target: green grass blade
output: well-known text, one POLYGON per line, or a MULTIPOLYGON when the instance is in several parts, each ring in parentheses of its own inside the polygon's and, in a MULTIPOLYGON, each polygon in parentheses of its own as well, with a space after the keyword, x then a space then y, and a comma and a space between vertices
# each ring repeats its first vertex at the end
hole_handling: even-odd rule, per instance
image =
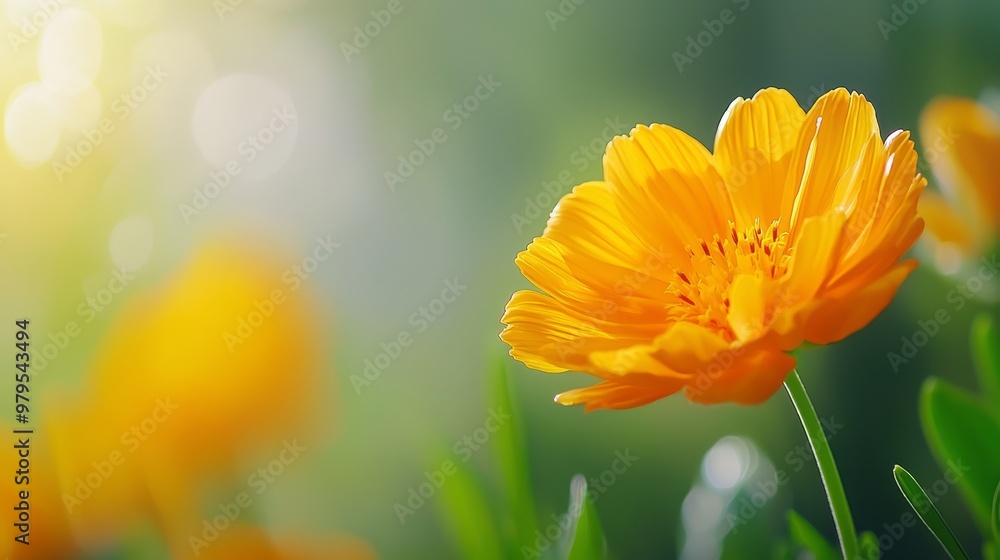
POLYGON ((497 531, 496 521, 491 513, 491 509, 483 485, 471 471, 469 465, 454 465, 455 470, 439 491, 437 502, 449 530, 463 558, 480 560, 505 560, 503 540, 497 531))
POLYGON ((836 549, 805 519, 795 511, 789 511, 788 516, 788 522, 791 535, 795 543, 800 547, 812 553, 816 560, 841 560, 841 553, 836 549))
POLYGON ((515 539, 518 545, 527 545, 531 542, 537 526, 537 522, 530 473, 530 465, 519 410, 510 390, 507 371, 508 357, 499 354, 493 359, 490 395, 490 401, 492 408, 505 422, 496 434, 498 460, 505 493, 508 516, 514 526, 515 539))
POLYGON ((910 474, 903 467, 896 465, 893 473, 900 490, 919 517, 943 547, 952 560, 969 560, 969 557, 938 510, 924 490, 910 474))

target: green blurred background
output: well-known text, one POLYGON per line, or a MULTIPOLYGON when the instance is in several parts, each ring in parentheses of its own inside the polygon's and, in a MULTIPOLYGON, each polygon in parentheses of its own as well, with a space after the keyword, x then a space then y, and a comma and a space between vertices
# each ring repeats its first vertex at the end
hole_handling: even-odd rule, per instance
MULTIPOLYGON (((101 149, 100 160, 74 175, 75 185, 45 187, 76 191, 48 201, 47 212, 16 218, 17 186, 4 182, 4 270, 28 264, 33 273, 12 273, 3 281, 5 314, 22 309, 18 295, 27 289, 31 306, 53 326, 71 314, 85 278, 110 268, 108 234, 125 216, 144 215, 156 240, 138 283, 150 285, 205 239, 239 230, 308 253, 318 237, 332 236, 340 248, 307 282, 320 294, 333 333, 327 341, 331 406, 341 415, 334 445, 273 487, 261 517, 278 526, 350 533, 370 542, 383 558, 451 558, 459 555, 434 499, 401 524, 395 509, 437 464, 437 454, 483 426, 489 413, 485 398, 489 357, 505 350, 497 338, 500 317, 510 293, 527 286, 512 260, 541 231, 550 208, 543 183, 569 176, 573 184, 600 178, 602 145, 637 123, 668 122, 711 146, 719 119, 732 100, 771 85, 790 90, 803 105, 840 85, 864 93, 876 107, 883 132, 915 128, 922 107, 936 95, 990 96, 1000 77, 1000 3, 968 0, 912 0, 898 30, 882 26, 905 2, 756 0, 683 2, 401 0, 387 24, 378 23, 390 1, 245 1, 221 17, 211 2, 164 2, 138 25, 107 27, 101 85, 114 92, 142 67, 138 44, 176 63, 164 94, 141 108, 143 120, 101 149), (212 107, 223 108, 243 90, 273 86, 295 104, 299 117, 297 135, 260 178, 236 182, 190 225, 178 219, 177 208, 213 168, 194 113, 206 86, 229 74, 255 74, 266 81, 236 83, 212 107), (735 19, 682 69, 675 56, 727 8, 735 19), (403 332, 414 340, 372 380, 360 377, 403 332), (400 181, 386 176, 430 138, 434 151, 400 181), (452 304, 434 304, 449 280, 467 287, 452 304), (456 110, 483 82, 480 99, 456 110), (40 225, 56 218, 70 222, 51 229, 40 225), (411 319, 427 307, 434 320, 411 319)), ((596 502, 614 558, 675 558, 684 544, 682 504, 701 473, 703 455, 726 435, 746 438, 791 481, 725 544, 723 558, 762 558, 786 532, 785 512, 793 506, 834 541, 835 535, 817 472, 811 463, 795 473, 784 458, 806 440, 785 394, 760 407, 698 406, 676 397, 634 411, 588 413, 552 403, 553 394, 590 383, 583 375, 546 376, 512 363, 512 384, 521 407, 540 517, 565 510, 571 476, 599 476, 626 450, 638 458, 596 502)), ((967 345, 969 323, 980 303, 957 310, 945 299, 956 281, 944 280, 927 263, 907 283, 891 308, 871 326, 839 346, 803 352, 800 370, 821 416, 842 425, 832 442, 859 528, 882 533, 908 509, 890 474, 897 462, 929 483, 942 477, 923 440, 916 409, 920 383, 931 373, 971 388, 974 383, 967 345), (954 317, 915 359, 895 372, 886 357, 941 307, 954 317)), ((72 384, 113 315, 102 316, 45 383, 72 384)), ((919 528, 908 531, 887 554, 888 558, 939 558, 931 534, 919 528)), ((965 542, 977 542, 973 525, 954 490, 938 504, 965 542)), ((2 71, 5 94, 29 80, 33 59, 6 53, 2 71)), ((463 465, 490 473, 494 452, 489 441, 463 465)), ((118 9, 114 2, 91 2, 100 13, 102 22, 118 9)), ((35 184, 53 181, 18 170, 35 184)), ((4 155, 4 169, 19 164, 4 155)))

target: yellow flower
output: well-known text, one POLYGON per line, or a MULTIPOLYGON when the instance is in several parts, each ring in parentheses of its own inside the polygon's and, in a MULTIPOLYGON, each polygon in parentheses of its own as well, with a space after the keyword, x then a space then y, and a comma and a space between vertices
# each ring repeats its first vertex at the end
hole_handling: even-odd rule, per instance
POLYGON ((935 177, 941 184, 943 195, 930 192, 920 201, 920 211, 933 238, 936 259, 943 270, 951 272, 959 268, 963 260, 980 256, 996 239, 1000 225, 1000 126, 1000 120, 993 112, 969 99, 943 97, 935 100, 926 107, 920 120, 920 134, 927 158, 935 177))
POLYGON ((720 121, 713 154, 685 133, 665 125, 640 126, 609 144, 604 159, 604 181, 579 185, 556 206, 542 237, 535 239, 516 261, 523 274, 543 292, 517 291, 507 306, 501 338, 511 346, 511 355, 532 368, 547 372, 582 371, 602 379, 597 385, 558 395, 559 403, 621 409, 643 405, 683 390, 690 400, 703 403, 761 403, 777 391, 797 361, 788 353, 806 342, 826 344, 838 341, 866 326, 885 308, 917 262, 900 260, 923 231, 916 204, 927 181, 916 171, 917 157, 908 133, 898 130, 882 141, 873 107, 862 95, 839 89, 825 94, 806 114, 787 91, 767 88, 750 100, 736 99, 720 121))
MULTIPOLYGON (((206 247, 169 279, 124 303, 96 353, 89 371, 90 391, 53 410, 48 419, 65 504, 77 536, 90 542, 115 539, 140 518, 155 519, 171 542, 187 548, 187 536, 200 526, 207 488, 224 480, 245 485, 246 469, 281 452, 287 440, 315 450, 329 423, 319 409, 321 394, 321 330, 309 290, 281 282, 288 263, 239 243, 221 243, 206 247)), ((333 412, 333 403, 324 403, 326 412, 333 412)))
MULTIPOLYGON (((17 438, 16 444, 20 444, 24 438, 28 439, 28 467, 23 469, 14 462, 10 462, 10 475, 2 477, 0 484, 0 499, 5 506, 5 520, 0 525, 0 558, 7 558, 48 560, 78 557, 79 549, 72 536, 69 517, 62 502, 60 487, 56 482, 55 461, 49 439, 44 430, 36 430, 33 434, 12 436, 17 438), (27 526, 18 526, 22 514, 27 514, 27 526), (27 539, 27 546, 14 539, 19 537, 27 539), (21 492, 28 492, 27 499, 22 499, 21 492), (17 470, 26 470, 19 475, 14 474, 17 470), (29 534, 24 537, 25 529, 29 534)), ((0 424, 0 431, 11 435, 13 430, 27 427, 0 424)), ((17 450, 9 449, 11 460, 16 458, 17 450)))

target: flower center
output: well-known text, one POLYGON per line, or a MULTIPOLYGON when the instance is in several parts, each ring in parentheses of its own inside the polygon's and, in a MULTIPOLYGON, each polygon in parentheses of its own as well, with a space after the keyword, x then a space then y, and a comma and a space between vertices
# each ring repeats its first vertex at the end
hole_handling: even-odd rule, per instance
POLYGON ((696 323, 711 328, 728 332, 727 319, 730 302, 729 296, 732 284, 738 276, 748 274, 767 279, 778 279, 786 273, 788 264, 788 232, 782 230, 777 219, 768 226, 762 226, 758 217, 755 225, 740 233, 733 222, 729 222, 730 232, 724 236, 716 235, 710 240, 701 239, 696 244, 687 246, 686 250, 690 259, 690 267, 686 271, 675 269, 676 278, 667 289, 668 296, 673 296, 668 313, 677 320, 696 323))

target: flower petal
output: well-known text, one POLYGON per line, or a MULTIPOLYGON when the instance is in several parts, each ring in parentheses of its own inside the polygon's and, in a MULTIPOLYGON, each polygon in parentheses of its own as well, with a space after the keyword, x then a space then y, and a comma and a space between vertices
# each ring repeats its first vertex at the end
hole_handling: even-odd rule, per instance
POLYGON ((589 182, 578 186, 560 200, 550 216, 543 235, 559 243, 572 253, 582 255, 621 267, 638 267, 643 265, 650 255, 649 251, 640 245, 639 241, 619 212, 611 189, 604 182, 589 182))
POLYGON ((557 396, 556 401, 565 405, 573 405, 584 404, 586 412, 601 409, 613 409, 618 410, 634 408, 648 404, 671 395, 679 391, 682 387, 681 383, 670 384, 660 387, 634 386, 616 382, 605 381, 589 387, 568 391, 557 396))
POLYGON ((788 272, 781 282, 782 298, 792 306, 800 305, 809 301, 821 290, 828 278, 836 259, 847 216, 840 212, 831 212, 824 215, 811 217, 805 221, 800 238, 795 246, 788 272))
POLYGON ((782 215, 790 217, 790 226, 794 236, 808 218, 824 214, 840 205, 835 197, 841 176, 850 169, 863 152, 865 146, 872 134, 880 136, 874 109, 864 96, 841 88, 830 92, 821 97, 807 114, 799 138, 787 180, 782 215))
POLYGON ((631 334, 642 333, 649 339, 662 332, 669 316, 662 302, 662 295, 668 286, 669 255, 661 250, 650 251, 634 236, 617 211, 612 194, 604 184, 595 182, 579 186, 562 199, 554 211, 543 236, 534 240, 515 260, 526 278, 557 301, 581 314, 599 318, 607 322, 636 326, 631 334))
POLYGON ((923 194, 918 204, 919 213, 926 223, 927 229, 939 243, 954 244, 967 254, 972 255, 976 249, 976 241, 972 230, 970 226, 949 201, 939 194, 933 191, 928 191, 923 194))
POLYGON ((732 206, 722 178, 715 167, 712 155, 697 141, 681 131, 665 125, 657 125, 636 127, 629 137, 617 136, 609 145, 604 161, 605 178, 615 196, 622 218, 649 248, 662 246, 667 252, 683 254, 686 246, 700 238, 710 239, 716 233, 728 231, 727 223, 733 216, 732 206))
POLYGON ((715 404, 730 402, 746 405, 762 404, 779 390, 786 376, 796 366, 796 359, 792 356, 776 349, 770 341, 764 341, 747 347, 736 348, 719 356, 717 366, 707 369, 688 385, 684 392, 687 398, 693 402, 704 404, 715 404))
POLYGON ((740 275, 733 283, 729 297, 731 301, 728 318, 730 328, 739 340, 744 342, 754 340, 761 336, 769 325, 767 320, 775 292, 775 284, 755 275, 740 275))
POLYGON ((651 379, 667 378, 684 380, 690 378, 691 374, 683 374, 670 369, 657 355, 658 349, 655 345, 641 344, 617 350, 598 352, 592 353, 590 357, 592 363, 599 372, 600 376, 606 379, 636 384, 636 378, 642 375, 651 379))
POLYGON ((935 157, 928 157, 935 176, 942 182, 942 187, 972 215, 976 216, 987 228, 994 230, 1000 227, 1000 191, 997 187, 997 181, 1000 176, 1000 119, 992 112, 975 102, 967 99, 945 97, 935 100, 925 108, 920 120, 920 135, 926 150, 935 157))
POLYGON ((844 180, 857 186, 846 189, 856 191, 845 230, 841 253, 835 271, 831 276, 826 297, 838 297, 846 292, 858 290, 877 280, 894 267, 916 241, 924 226, 917 212, 918 202, 927 182, 916 171, 917 155, 908 133, 899 131, 890 135, 882 146, 875 150, 873 141, 869 143, 865 157, 860 159, 854 171, 844 176, 844 180))
POLYGON ((816 309, 809 313, 805 331, 806 340, 815 344, 829 344, 837 342, 862 329, 872 321, 889 305, 903 282, 917 266, 917 261, 911 260, 901 264, 880 279, 861 290, 838 298, 823 301, 816 309))
POLYGON ((533 369, 551 373, 560 373, 568 370, 588 371, 592 369, 588 354, 597 351, 614 350, 646 342, 647 338, 633 338, 614 333, 613 326, 604 321, 582 315, 550 297, 531 291, 519 291, 514 294, 501 321, 507 326, 501 334, 501 339, 511 346, 511 356, 533 369))
POLYGON ((516 260, 524 276, 555 300, 577 314, 598 319, 605 323, 616 324, 622 328, 615 332, 652 337, 662 332, 668 318, 667 312, 661 301, 656 300, 656 288, 661 295, 667 285, 641 269, 628 269, 573 254, 557 242, 547 238, 537 238, 516 260))
POLYGON ((696 374, 712 363, 716 356, 730 348, 731 344, 717 334, 706 328, 692 323, 681 322, 676 324, 655 340, 654 344, 658 349, 658 357, 672 370, 686 374, 696 374))
POLYGON ((781 217, 784 184, 805 115, 804 111, 787 91, 770 88, 759 91, 751 100, 736 99, 723 117, 716 137, 714 153, 717 167, 724 179, 733 204, 737 226, 741 231, 752 226, 758 217, 765 225, 781 217))

